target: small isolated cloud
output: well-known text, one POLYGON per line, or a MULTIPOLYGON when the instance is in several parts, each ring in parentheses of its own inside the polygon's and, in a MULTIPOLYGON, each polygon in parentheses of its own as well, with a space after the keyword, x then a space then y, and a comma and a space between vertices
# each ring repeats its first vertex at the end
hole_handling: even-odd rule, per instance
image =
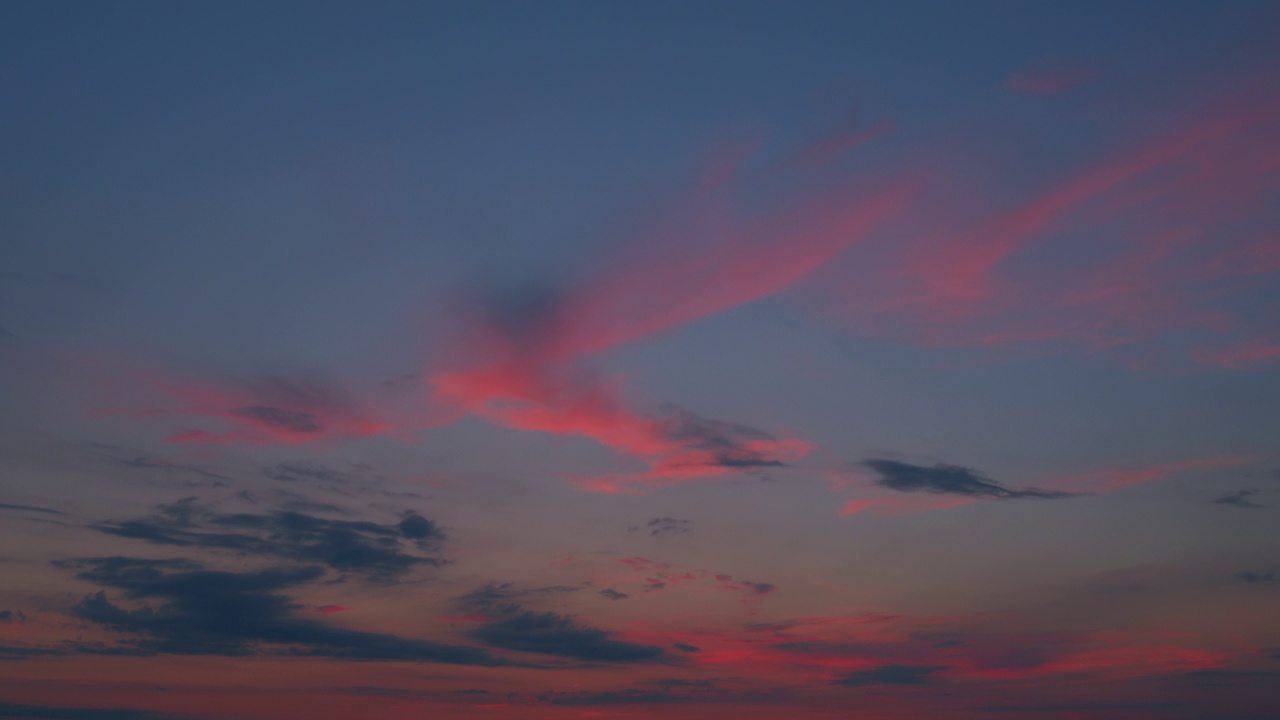
POLYGON ((687 534, 692 532, 691 521, 670 517, 653 518, 643 526, 631 526, 628 531, 635 532, 644 531, 655 537, 667 534, 687 534))
POLYGON ((1273 572, 1261 573, 1250 571, 1245 571, 1240 573, 1237 577, 1244 582, 1248 584, 1269 584, 1280 583, 1280 578, 1273 572))
POLYGON ((860 687, 870 685, 922 685, 931 682, 933 674, 946 669, 942 666, 896 665, 885 665, 877 668, 845 674, 838 679, 835 684, 847 687, 860 687))
POLYGON ((619 600, 626 599, 630 596, 628 595, 610 588, 599 590, 599 594, 608 599, 613 600, 619 600))
POLYGON ((1249 490, 1243 490, 1219 497, 1212 501, 1212 504, 1217 504, 1252 509, 1265 509, 1270 506, 1255 502, 1249 498, 1256 494, 1260 491, 1253 489, 1249 490))
POLYGON ((1018 489, 1007 488, 967 467, 944 464, 937 464, 931 467, 884 459, 869 459, 860 464, 875 471, 879 476, 876 484, 899 492, 943 494, 977 498, 1004 499, 1051 499, 1071 497, 1070 493, 1047 491, 1032 488, 1018 489))

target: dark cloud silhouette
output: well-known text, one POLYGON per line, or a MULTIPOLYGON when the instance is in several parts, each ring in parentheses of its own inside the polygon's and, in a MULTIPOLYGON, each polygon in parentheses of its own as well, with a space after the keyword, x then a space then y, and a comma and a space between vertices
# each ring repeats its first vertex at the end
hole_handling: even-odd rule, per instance
POLYGON ((19 504, 0 503, 0 510, 7 510, 33 512, 37 513, 59 515, 64 515, 65 513, 54 509, 36 506, 32 506, 19 504))
POLYGON ((1220 497, 1212 501, 1213 504, 1225 505, 1243 508, 1254 509, 1265 509, 1270 506, 1252 501, 1250 498, 1260 491, 1254 489, 1243 490, 1220 497))
POLYGON ((608 631, 578 624, 573 618, 553 613, 522 610, 489 622, 470 633, 473 638, 494 647, 525 652, 558 656, 587 661, 636 662, 655 660, 664 655, 661 648, 611 639, 608 631))
POLYGON ((684 652, 688 652, 692 653, 702 651, 698 647, 682 643, 674 643, 673 647, 684 652))
POLYGON ((517 600, 528 597, 560 593, 578 592, 583 586, 556 585, 533 588, 518 588, 512 583, 491 583, 457 598, 459 606, 469 611, 475 611, 493 615, 510 614, 517 612, 521 609, 517 600))
POLYGON ((879 476, 876 484, 902 492, 919 492, 958 495, 978 498, 1009 499, 1029 498, 1050 499, 1071 497, 1070 493, 1047 491, 1030 488, 1016 490, 1007 488, 963 466, 937 464, 931 467, 884 459, 868 459, 861 464, 875 471, 879 476))
POLYGON ((2 610, 0 613, 0 624, 18 624, 25 623, 27 619, 26 615, 20 611, 2 610))
POLYGON ((787 464, 755 448, 770 446, 778 441, 776 437, 759 429, 744 424, 703 418, 673 406, 668 408, 668 413, 674 422, 669 434, 671 438, 691 449, 709 452, 713 458, 710 464, 728 468, 745 470, 770 467, 786 467, 787 464))
POLYGON ((610 588, 600 590, 600 594, 606 598, 612 600, 617 600, 628 599, 628 595, 610 588))
POLYGON ((412 513, 398 523, 387 526, 367 521, 332 520, 296 511, 280 511, 264 514, 221 514, 197 504, 195 498, 187 498, 169 505, 158 506, 156 515, 136 520, 97 523, 91 527, 101 532, 163 545, 229 550, 242 553, 322 563, 336 570, 361 573, 376 579, 394 578, 419 565, 438 566, 446 562, 439 553, 446 536, 432 521, 412 513))
POLYGON ((632 532, 644 531, 655 537, 666 534, 687 534, 692 532, 691 521, 672 517, 651 518, 644 526, 632 526, 627 529, 632 532))
POLYGON ((472 638, 493 647, 569 658, 586 661, 637 662, 659 659, 663 654, 663 649, 611 639, 611 632, 579 624, 574 618, 550 612, 534 612, 515 601, 521 598, 549 593, 572 592, 579 590, 577 586, 552 586, 530 589, 519 589, 508 583, 487 585, 459 598, 459 606, 467 610, 481 612, 491 619, 470 633, 472 638))
POLYGON ((848 687, 857 687, 880 684, 891 685, 922 685, 930 682, 934 674, 947 668, 940 666, 900 665, 885 665, 874 669, 854 672, 843 675, 836 681, 837 685, 848 687))
POLYGON ((1249 571, 1239 573, 1238 578, 1248 584, 1263 584, 1280 583, 1280 578, 1274 572, 1260 573, 1249 571))
POLYGON ((18 718, 26 720, 164 720, 175 717, 142 710, 108 708, 70 708, 35 705, 0 703, 0 718, 18 718))
POLYGON ((60 567, 78 569, 78 578, 122 591, 126 599, 145 604, 132 610, 113 603, 104 590, 87 596, 72 609, 73 615, 135 637, 116 647, 117 654, 181 654, 241 656, 263 653, 263 645, 278 647, 280 653, 358 660, 414 661, 490 666, 507 664, 482 648, 448 645, 392 635, 337 628, 299 614, 305 607, 293 601, 282 591, 320 579, 325 572, 319 567, 274 568, 247 572, 212 571, 189 559, 149 560, 116 556, 57 563, 60 567))
POLYGON ((246 406, 232 410, 232 414, 246 419, 255 420, 274 427, 297 433, 319 433, 324 427, 319 417, 314 414, 269 406, 246 406))

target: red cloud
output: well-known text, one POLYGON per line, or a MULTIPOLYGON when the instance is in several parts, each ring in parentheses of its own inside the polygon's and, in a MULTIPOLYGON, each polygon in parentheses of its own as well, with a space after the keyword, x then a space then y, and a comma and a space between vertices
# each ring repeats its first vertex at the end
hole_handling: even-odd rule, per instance
POLYGON ((795 438, 778 438, 750 427, 701 419, 683 412, 646 413, 635 410, 626 399, 621 378, 600 378, 585 368, 584 361, 599 353, 783 291, 900 212, 919 184, 904 180, 875 189, 840 187, 818 198, 772 213, 750 213, 735 219, 723 188, 734 173, 723 169, 690 201, 692 222, 671 233, 647 238, 637 256, 533 307, 516 307, 514 318, 498 309, 475 312, 467 339, 455 349, 453 366, 429 373, 433 402, 510 428, 584 437, 648 463, 646 472, 576 480, 584 488, 613 493, 638 485, 662 485, 779 465, 799 459, 809 451, 811 445, 795 438))
MULTIPOLYGON (((1070 340, 1098 349, 1142 340, 1181 326, 1217 332, 1251 320, 1228 300, 1267 281, 1266 275, 1280 268, 1274 240, 1276 217, 1268 205, 1280 179, 1280 105, 1265 91, 1227 103, 1124 148, 1109 151, 1019 204, 973 222, 935 196, 932 212, 917 214, 916 230, 842 268, 844 275, 826 274, 823 281, 836 314, 863 327, 905 333, 934 345, 989 345, 1070 340)), ((968 199, 967 206, 981 205, 980 197, 968 199)))

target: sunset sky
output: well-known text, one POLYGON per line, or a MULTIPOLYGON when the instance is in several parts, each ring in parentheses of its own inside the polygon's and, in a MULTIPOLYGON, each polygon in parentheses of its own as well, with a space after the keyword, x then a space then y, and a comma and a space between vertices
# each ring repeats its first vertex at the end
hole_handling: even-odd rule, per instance
POLYGON ((983 2, 9 2, 0 14, 0 718, 85 720, 730 719, 1255 720, 1280 718, 1280 3, 1265 1, 983 2))

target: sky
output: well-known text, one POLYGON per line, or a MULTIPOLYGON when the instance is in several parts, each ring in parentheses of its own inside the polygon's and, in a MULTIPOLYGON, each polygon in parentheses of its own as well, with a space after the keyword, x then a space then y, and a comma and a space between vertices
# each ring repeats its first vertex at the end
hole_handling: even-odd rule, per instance
POLYGON ((1018 2, 84 2, 10 0, 0 11, 0 718, 89 720, 774 719, 1262 720, 1280 714, 1280 4, 1242 1, 1018 2))

